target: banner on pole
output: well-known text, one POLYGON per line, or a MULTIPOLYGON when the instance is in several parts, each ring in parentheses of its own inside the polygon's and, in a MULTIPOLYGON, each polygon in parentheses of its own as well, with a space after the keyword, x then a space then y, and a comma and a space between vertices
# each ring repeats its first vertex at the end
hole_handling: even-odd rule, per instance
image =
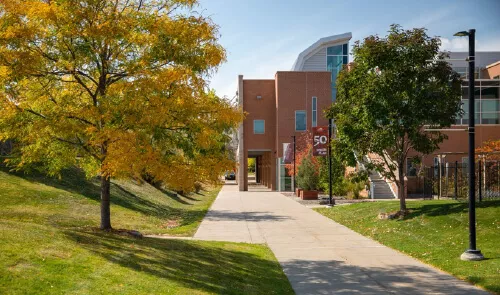
POLYGON ((324 157, 328 155, 328 146, 329 142, 328 137, 328 127, 314 127, 312 128, 313 136, 313 156, 317 156, 324 157))
POLYGON ((284 156, 284 162, 285 164, 289 164, 293 162, 293 148, 294 144, 292 143, 288 143, 290 144, 285 144, 287 145, 285 149, 284 156))

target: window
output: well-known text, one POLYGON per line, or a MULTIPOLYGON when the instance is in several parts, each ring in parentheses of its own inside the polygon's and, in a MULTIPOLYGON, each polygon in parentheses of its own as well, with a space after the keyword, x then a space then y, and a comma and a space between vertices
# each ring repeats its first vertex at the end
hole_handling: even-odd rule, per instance
POLYGON ((317 97, 312 97, 312 127, 317 127, 317 97))
POLYGON ((336 80, 339 73, 343 66, 348 63, 348 43, 344 44, 333 46, 327 48, 327 71, 331 72, 331 79, 332 97, 332 101, 335 101, 336 97, 336 80))
POLYGON ((265 120, 254 120, 254 134, 264 134, 265 132, 265 120))
POLYGON ((415 165, 413 163, 413 158, 407 158, 406 161, 406 175, 409 176, 416 176, 417 172, 415 165))
POLYGON ((305 131, 307 130, 306 117, 306 111, 302 111, 296 111, 295 114, 295 130, 298 131, 305 131))
POLYGON ((433 159, 434 167, 434 177, 438 177, 439 175, 439 159, 438 157, 434 157, 433 159))
MULTIPOLYGON (((475 124, 485 124, 489 125, 494 124, 500 124, 500 81, 494 80, 480 80, 475 82, 475 124)), ((457 125, 464 125, 468 124, 468 89, 467 85, 468 81, 464 81, 462 88, 462 109, 464 113, 461 117, 457 117, 456 122, 457 125)))

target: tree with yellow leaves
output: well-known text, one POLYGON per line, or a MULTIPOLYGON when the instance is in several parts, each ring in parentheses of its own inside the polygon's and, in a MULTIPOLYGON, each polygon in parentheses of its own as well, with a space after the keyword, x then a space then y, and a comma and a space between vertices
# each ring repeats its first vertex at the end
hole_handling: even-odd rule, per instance
POLYGON ((496 161, 500 160, 500 140, 489 140, 484 142, 483 142, 482 146, 477 148, 476 149, 476 157, 482 157, 488 160, 496 161))
POLYGON ((13 139, 17 141, 19 156, 8 163, 20 169, 33 164, 43 167, 50 175, 55 175, 63 168, 76 165, 84 169, 89 177, 99 176, 101 180, 101 229, 111 230, 110 211, 110 178, 137 177, 145 174, 177 190, 190 190, 196 181, 215 182, 222 173, 234 167, 225 148, 231 130, 242 120, 242 113, 207 89, 207 79, 225 59, 225 52, 219 44, 217 27, 210 19, 194 12, 197 0, 0 0, 0 140, 13 139))

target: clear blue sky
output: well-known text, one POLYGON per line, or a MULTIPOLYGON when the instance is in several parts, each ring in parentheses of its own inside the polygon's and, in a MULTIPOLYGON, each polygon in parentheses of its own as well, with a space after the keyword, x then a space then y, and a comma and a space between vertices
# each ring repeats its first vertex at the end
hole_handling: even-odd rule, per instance
POLYGON ((474 1, 456 0, 340 0, 200 0, 200 5, 196 10, 206 16, 210 16, 220 27, 221 43, 227 50, 227 61, 211 79, 211 87, 215 89, 218 95, 232 98, 235 94, 237 86, 237 75, 242 74, 247 78, 260 78, 269 79, 274 77, 274 73, 279 70, 290 70, 295 59, 300 52, 322 37, 349 32, 353 34, 352 42, 373 34, 385 35, 390 25, 394 23, 400 24, 406 29, 417 27, 426 27, 430 36, 440 36, 443 41, 443 49, 455 51, 467 51, 467 38, 452 37, 455 32, 472 28, 476 29, 476 49, 483 51, 500 51, 500 0, 478 0, 474 1))

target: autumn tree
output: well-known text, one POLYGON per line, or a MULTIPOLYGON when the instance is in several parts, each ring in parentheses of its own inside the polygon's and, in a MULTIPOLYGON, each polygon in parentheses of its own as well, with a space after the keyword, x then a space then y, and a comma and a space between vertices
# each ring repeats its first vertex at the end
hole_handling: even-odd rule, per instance
POLYGON ((455 118, 460 111, 461 90, 459 77, 445 60, 447 54, 438 51, 441 43, 439 37, 429 37, 424 29, 403 30, 399 25, 392 25, 386 37, 372 36, 365 38, 363 42, 355 42, 352 50, 354 59, 349 69, 343 69, 337 78, 337 100, 329 111, 328 116, 334 118, 338 129, 337 137, 347 148, 361 156, 370 153, 376 153, 381 160, 369 165, 397 184, 401 211, 406 212, 406 206, 404 190, 405 162, 410 148, 425 155, 436 150, 441 142, 446 139, 446 135, 440 132, 428 132, 424 129, 439 129, 448 127, 455 122, 455 118))
POLYGON ((489 140, 484 142, 483 142, 482 146, 477 148, 476 149, 476 157, 482 157, 486 160, 491 161, 500 161, 500 140, 489 140))
POLYGON ((53 176, 66 167, 76 165, 84 169, 89 177, 99 176, 101 180, 101 229, 111 230, 110 211, 110 179, 117 177, 139 177, 145 174, 178 190, 187 190, 193 187, 196 181, 215 182, 222 173, 234 167, 225 149, 231 129, 236 127, 241 119, 241 113, 224 100, 207 90, 207 79, 225 59, 225 52, 219 44, 217 27, 210 19, 194 12, 195 0, 0 0, 0 140, 15 139, 20 157, 8 163, 20 169, 35 163, 53 176))

